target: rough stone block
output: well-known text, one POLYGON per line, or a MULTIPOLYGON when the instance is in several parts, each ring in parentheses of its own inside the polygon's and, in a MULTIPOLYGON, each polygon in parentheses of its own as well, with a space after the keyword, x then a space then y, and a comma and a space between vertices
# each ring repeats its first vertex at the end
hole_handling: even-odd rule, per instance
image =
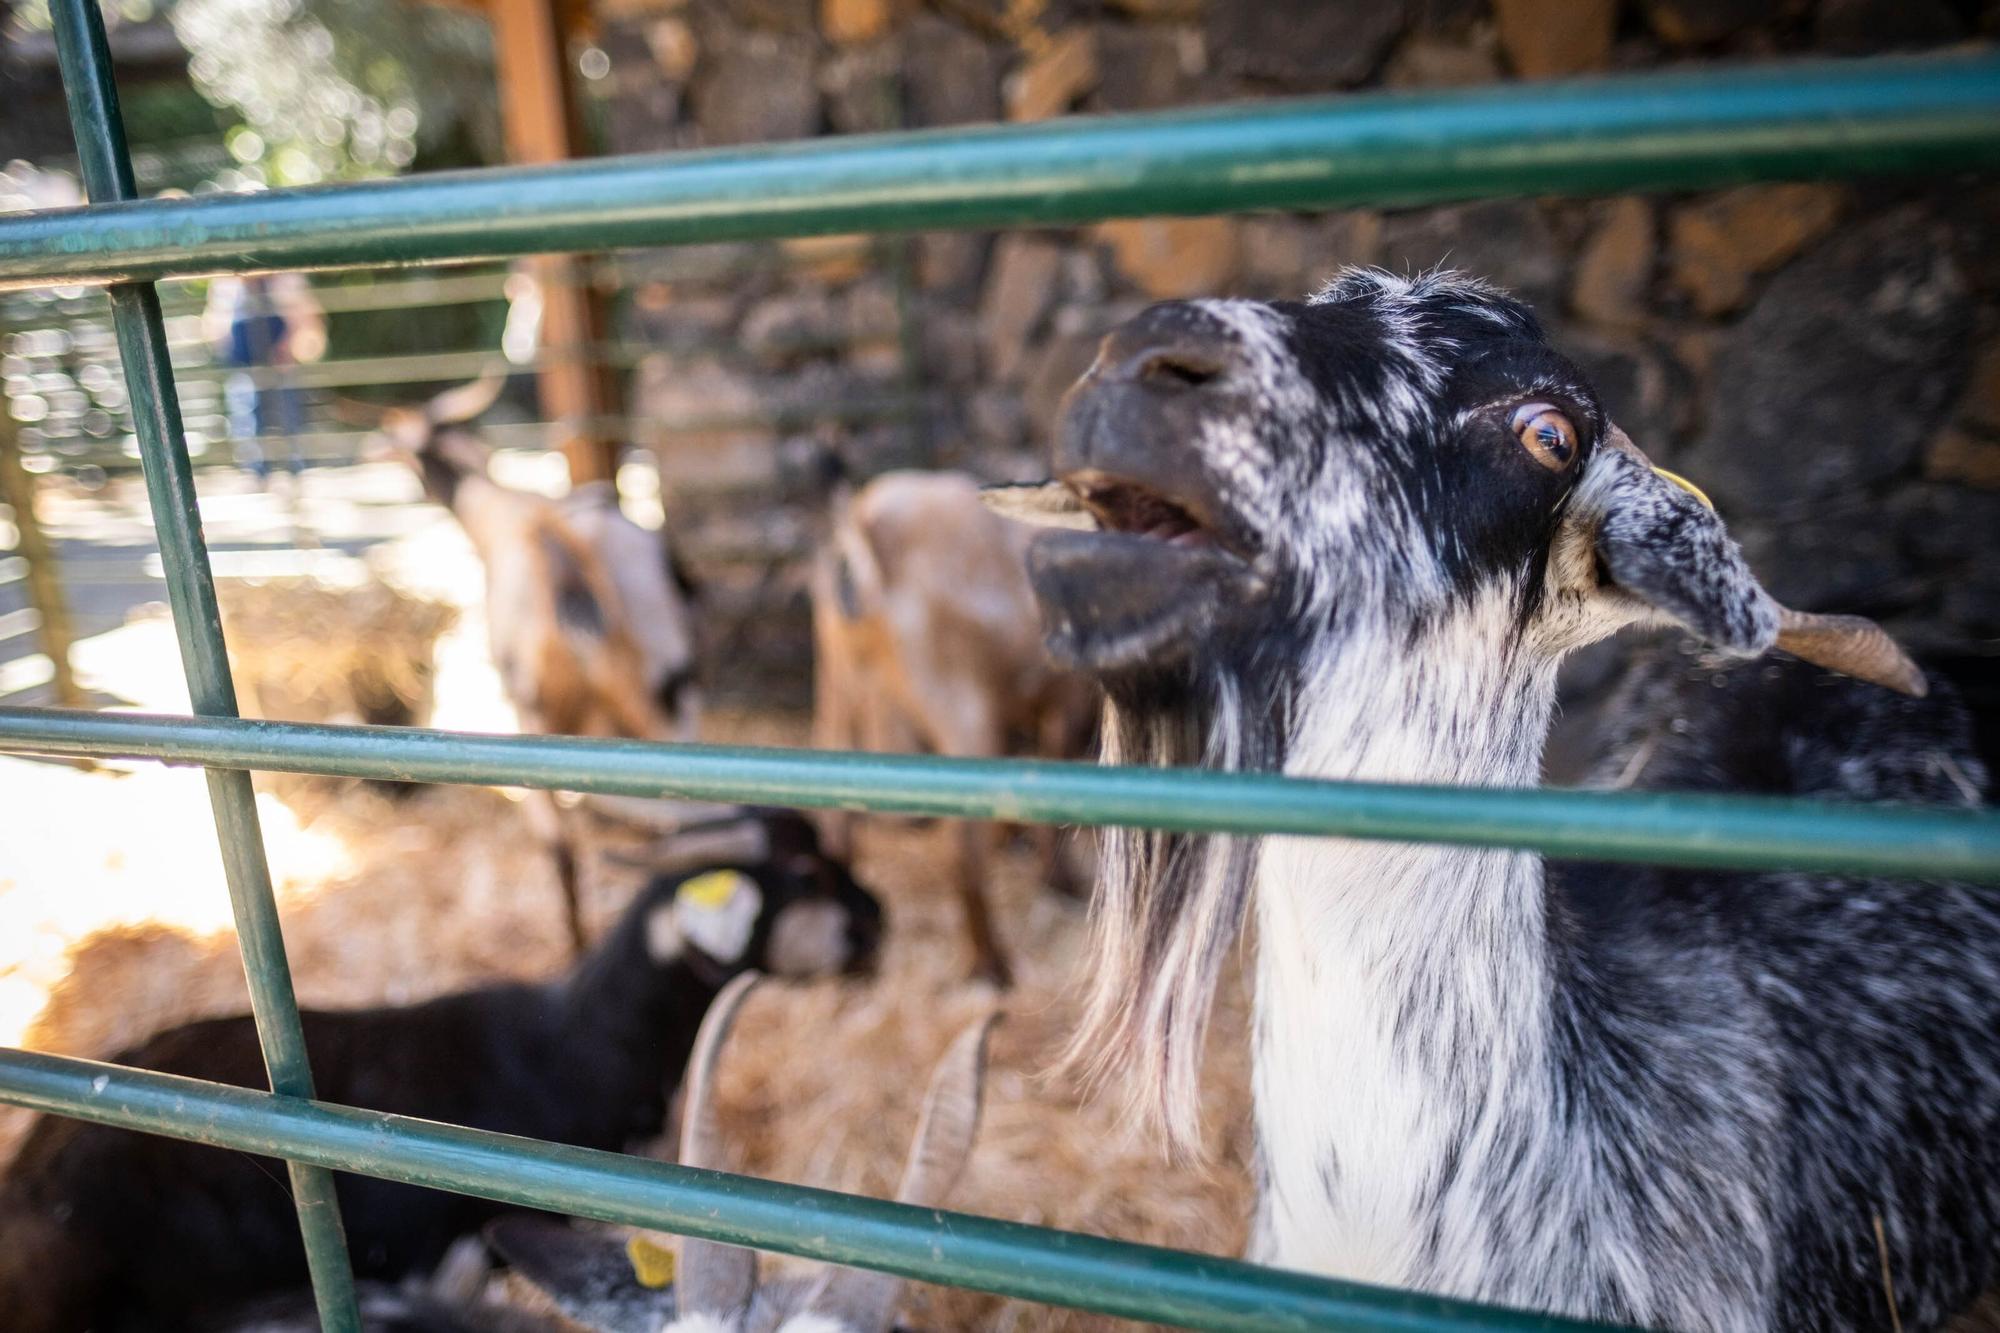
POLYGON ((1238 233, 1236 220, 1225 217, 1159 218, 1117 220, 1099 224, 1094 234, 1109 245, 1116 270, 1144 293, 1158 300, 1222 294, 1234 277, 1238 266, 1238 233))
POLYGON ((913 126, 934 126, 997 121, 1001 116, 1000 87, 1004 57, 1001 52, 967 30, 932 14, 915 16, 905 31, 906 55, 904 67, 907 106, 913 126))
POLYGON ((1514 70, 1526 79, 1552 78, 1600 70, 1608 64, 1617 10, 1616 0, 1495 0, 1501 46, 1514 70))
POLYGON ((1099 74, 1098 46, 1095 31, 1080 26, 1055 35, 1046 46, 1006 80, 1005 91, 1008 119, 1017 122, 1036 121, 1061 115, 1097 85, 1099 74))
POLYGON ((1652 30, 1664 41, 1677 46, 1706 45, 1729 37, 1747 28, 1768 22, 1779 15, 1784 7, 1783 0, 1648 0, 1643 10, 1652 30))
POLYGON ((1090 109, 1102 111, 1135 111, 1163 109, 1187 104, 1198 97, 1200 80, 1208 65, 1205 43, 1200 30, 1183 26, 1103 24, 1097 29, 1098 67, 1095 90, 1087 104, 1090 109))
POLYGON ((1925 454, 1924 475, 1933 480, 1953 482, 1986 490, 2000 490, 2000 441, 1954 427, 1946 429, 1931 443, 1925 454))
POLYGON ((1485 30, 1475 30, 1471 40, 1449 40, 1417 34, 1411 37, 1399 46, 1383 71, 1382 82, 1386 87, 1411 89, 1480 86, 1498 82, 1503 75, 1491 41, 1476 40, 1485 30))
POLYGON ((1230 0, 1210 6, 1206 22, 1207 48, 1221 69, 1231 75, 1292 90, 1308 90, 1352 86, 1372 76, 1407 20, 1405 0, 1230 0))
POLYGON ((1050 238, 1012 233, 999 240, 981 304, 980 316, 988 372, 995 380, 1011 380, 1021 367, 1022 354, 1053 301, 1064 258, 1063 247, 1050 238))
POLYGON ((1789 183, 1741 187, 1676 210, 1670 224, 1672 273, 1676 284, 1687 293, 1698 311, 1709 316, 1738 309, 1749 296, 1753 277, 1777 268, 1832 228, 1839 216, 1844 198, 1840 187, 1821 184, 1789 183))
POLYGON ((706 143, 721 145, 801 139, 811 135, 819 129, 820 101, 815 76, 814 39, 759 30, 737 31, 700 63, 694 86, 695 117, 706 143))
POLYGON ((1719 500, 1747 513, 1818 512, 1826 499, 1875 485, 1911 468, 1954 413, 1963 389, 1970 359, 1971 303, 1950 228, 1916 208, 1903 208, 1856 226, 1775 276, 1741 321, 1717 341, 1706 429, 1694 452, 1699 474, 1719 500))
POLYGON ((896 17, 896 0, 819 0, 819 28, 829 41, 841 44, 852 44, 872 41, 886 33, 896 17))
POLYGON ((1571 288, 1571 308, 1584 319, 1609 328, 1629 330, 1639 328, 1648 318, 1647 295, 1651 280, 1656 249, 1655 223, 1650 202, 1638 196, 1612 200, 1603 207, 1577 261, 1571 288))

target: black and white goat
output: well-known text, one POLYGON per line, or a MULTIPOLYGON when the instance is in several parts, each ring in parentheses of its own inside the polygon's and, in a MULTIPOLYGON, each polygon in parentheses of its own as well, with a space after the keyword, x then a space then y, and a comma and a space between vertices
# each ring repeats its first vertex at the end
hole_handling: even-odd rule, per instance
MULTIPOLYGON (((1678 1329, 1855 1328, 1934 1327, 2000 1276, 2000 895, 1942 882, 1549 864, 1527 852, 1340 840, 1195 838, 1121 831, 1103 843, 1095 997, 1077 1059, 1127 1070, 1179 1141, 1194 1134, 1196 1065, 1217 973, 1246 911, 1256 919, 1254 1073, 1261 1181, 1252 1255, 1273 1264, 1526 1307, 1678 1329)), ((1060 484, 1029 497, 1066 530, 1038 537, 1030 562, 1053 650, 1107 684, 1106 761, 1269 769, 1319 778, 1533 786, 1564 654, 1634 623, 1677 625, 1732 658, 1779 649, 1918 695, 1924 678, 1872 624, 1785 611, 1759 586, 1710 507, 1645 460, 1525 306, 1467 277, 1347 271, 1308 303, 1192 302, 1156 306, 1113 332, 1067 402, 1054 460, 1060 484)), ((1939 696, 1922 705, 1794 665, 1747 715, 1723 688, 1681 714, 1711 764, 1638 763, 1635 780, 1968 806, 1985 780, 1961 708, 1939 696), (1753 754, 1732 745, 1731 730, 1754 726, 1753 754)))
MULTIPOLYGON (((498 374, 443 392, 419 408, 366 409, 351 403, 349 413, 372 410, 377 440, 415 469, 428 496, 454 514, 484 566, 488 631, 493 661, 525 732, 655 740, 693 740, 697 717, 695 586, 663 533, 646 530, 625 516, 609 483, 588 483, 558 500, 508 487, 491 477, 488 444, 466 424, 490 407, 505 385, 498 374)), ((525 809, 555 860, 572 938, 579 952, 585 945, 573 833, 551 795, 534 791, 525 809)))
MULTIPOLYGON (((890 1333, 902 1282, 892 1275, 840 1267, 759 1283, 754 1251, 693 1238, 657 1238, 677 1248, 672 1287, 653 1289, 638 1282, 628 1244, 608 1239, 608 1233, 576 1231, 560 1223, 526 1216, 499 1219, 488 1230, 489 1240, 521 1275, 550 1294, 569 1317, 598 1333, 890 1333)), ((981 1109, 987 1035, 997 1014, 987 1016, 957 1036, 935 1068, 895 1201, 928 1209, 940 1206, 959 1177, 975 1141, 981 1109)), ((732 1023, 758 978, 745 974, 725 988, 705 1019, 687 1070, 680 1164, 726 1170, 722 1138, 713 1105, 716 1064, 732 1023)))
MULTIPOLYGON (((565 979, 546 985, 505 983, 406 1007, 304 1013, 304 1031, 319 1097, 334 1102, 610 1151, 661 1131, 670 1094, 712 1001, 730 979, 749 967, 791 977, 841 973, 871 962, 883 926, 880 904, 837 863, 821 855, 811 824, 795 814, 759 816, 772 854, 762 861, 653 880, 610 933, 565 979)), ((280 1162, 50 1116, 33 1127, 0 1186, 0 1306, 10 1333, 180 1329, 256 1295, 302 1284, 306 1264, 280 1162)), ((394 1279, 432 1268, 451 1242, 503 1210, 492 1202, 344 1174, 337 1186, 354 1268, 365 1279, 394 1279)), ((174 1028, 115 1058, 120 1063, 250 1087, 266 1086, 258 1042, 248 1017, 231 1017, 174 1028)))

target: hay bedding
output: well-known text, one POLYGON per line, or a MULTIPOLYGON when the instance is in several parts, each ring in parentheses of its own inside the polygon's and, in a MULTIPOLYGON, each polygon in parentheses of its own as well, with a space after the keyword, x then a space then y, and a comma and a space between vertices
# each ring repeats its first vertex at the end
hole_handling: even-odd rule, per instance
MULTIPOLYGON (((970 959, 950 879, 951 829, 877 819, 861 828, 858 874, 886 900, 892 924, 878 972, 870 979, 765 988, 751 1003, 724 1058, 717 1101, 740 1168, 767 1177, 883 1196, 893 1188, 929 1071, 953 1036, 998 1002, 1008 1015, 994 1034, 985 1114, 978 1146, 951 1205, 968 1212, 1220 1253, 1241 1249, 1249 1206, 1247 1057, 1242 987, 1227 987, 1209 1069, 1212 1164, 1169 1165, 1151 1142, 1119 1127, 1114 1099, 1083 1100, 1076 1088, 1044 1074, 1073 1023, 1072 979, 1083 962, 1083 912, 1040 888, 1029 850, 1016 846, 995 860, 994 914, 1016 958, 1020 984, 1005 997, 964 980, 970 959)), ((368 784, 261 774, 260 790, 279 795, 305 834, 344 853, 332 873, 287 864, 287 839, 271 839, 286 935, 301 1003, 322 1007, 404 1002, 498 978, 554 976, 567 959, 554 874, 507 795, 490 789, 436 787, 401 796, 368 784)), ((450 616, 364 590, 333 595, 283 588, 230 595, 230 613, 247 631, 233 641, 280 645, 235 665, 259 711, 317 721, 375 713, 385 689, 421 719, 429 682, 428 647, 450 616)), ((124 911, 85 931, 71 922, 43 1004, 22 1037, 33 1048, 102 1057, 176 1022, 247 1007, 232 932, 124 911)), ((1117 1321, 963 1292, 912 1285, 904 1315, 917 1328, 1086 1329, 1118 1326, 1117 1321)), ((75 775, 101 785, 99 852, 116 891, 143 905, 156 859, 136 826, 124 848, 119 792, 138 776, 75 775)), ((587 908, 601 932, 638 886, 639 875, 603 855, 641 836, 606 827, 585 860, 587 908)), ((712 712, 705 739, 750 744, 805 744, 807 720, 793 715, 712 712)), ((0 1160, 10 1154, 29 1119, 15 1112, 0 1120, 0 1160)), ((25 964, 12 932, 0 939, 0 981, 25 964)), ((0 896, 50 891, 0 869, 0 896)))

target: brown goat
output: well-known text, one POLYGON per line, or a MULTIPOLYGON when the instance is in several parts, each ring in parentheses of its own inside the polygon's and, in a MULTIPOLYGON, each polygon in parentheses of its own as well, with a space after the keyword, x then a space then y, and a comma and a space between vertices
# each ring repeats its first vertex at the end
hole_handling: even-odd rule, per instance
MULTIPOLYGON (((1039 615, 1023 567, 1027 531, 986 511, 975 479, 955 472, 891 472, 835 499, 831 536, 816 565, 812 583, 815 649, 815 744, 822 748, 921 750, 956 757, 993 757, 1024 750, 1049 758, 1073 757, 1086 746, 1095 710, 1095 688, 1051 663, 1042 645, 1039 615)), ((991 825, 962 823, 955 872, 980 976, 1006 986, 1011 972, 991 923, 985 888, 991 825)), ((1045 871, 1059 889, 1076 890, 1059 855, 1055 828, 1037 829, 1045 871)), ((851 856, 851 815, 836 812, 826 819, 829 852, 843 858, 851 856)))
MULTIPOLYGON (((476 433, 462 425, 491 405, 505 381, 496 376, 443 393, 419 409, 390 409, 380 416, 378 436, 417 470, 427 495, 452 511, 485 567, 487 617, 492 656, 523 730, 537 733, 658 740, 691 740, 696 718, 694 588, 662 534, 643 529, 622 514, 613 488, 603 482, 582 486, 559 500, 506 487, 489 476, 490 450, 476 433)), ((573 943, 585 946, 573 835, 552 794, 535 790, 525 809, 556 863, 573 943)))

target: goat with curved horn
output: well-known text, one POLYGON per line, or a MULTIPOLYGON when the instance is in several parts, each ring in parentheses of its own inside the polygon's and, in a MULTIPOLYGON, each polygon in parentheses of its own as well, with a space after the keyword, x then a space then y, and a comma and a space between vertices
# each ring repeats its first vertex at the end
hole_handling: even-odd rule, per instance
MULTIPOLYGON (((428 497, 452 512, 484 566, 487 628, 493 662, 525 732, 656 740, 692 740, 699 711, 696 588, 664 532, 644 529, 622 513, 614 487, 586 483, 559 499, 505 485, 490 474, 491 448, 469 422, 494 404, 507 383, 506 369, 496 367, 475 381, 443 391, 421 406, 380 410, 375 440, 413 467, 428 497)), ((580 954, 587 945, 578 844, 583 832, 580 819, 539 790, 524 803, 523 812, 554 862, 572 944, 580 954)))
MULTIPOLYGON (((904 1280, 894 1275, 839 1267, 759 1284, 755 1254, 748 1249, 689 1237, 678 1238, 675 1282, 671 1294, 646 1290, 636 1273, 628 1245, 604 1230, 588 1236, 553 1220, 521 1217, 489 1230, 489 1238, 525 1278, 546 1291, 569 1317, 600 1333, 654 1333, 666 1307, 672 1307, 662 1333, 889 1333, 904 1280)), ((940 1207, 961 1175, 978 1134, 989 1034, 999 1014, 995 1011, 957 1035, 934 1070, 895 1199, 919 1207, 940 1207)), ((713 1106, 715 1067, 735 1016, 756 982, 748 973, 723 990, 708 1013, 689 1063, 681 1149, 682 1165, 716 1169, 723 1165, 723 1145, 713 1106)))

